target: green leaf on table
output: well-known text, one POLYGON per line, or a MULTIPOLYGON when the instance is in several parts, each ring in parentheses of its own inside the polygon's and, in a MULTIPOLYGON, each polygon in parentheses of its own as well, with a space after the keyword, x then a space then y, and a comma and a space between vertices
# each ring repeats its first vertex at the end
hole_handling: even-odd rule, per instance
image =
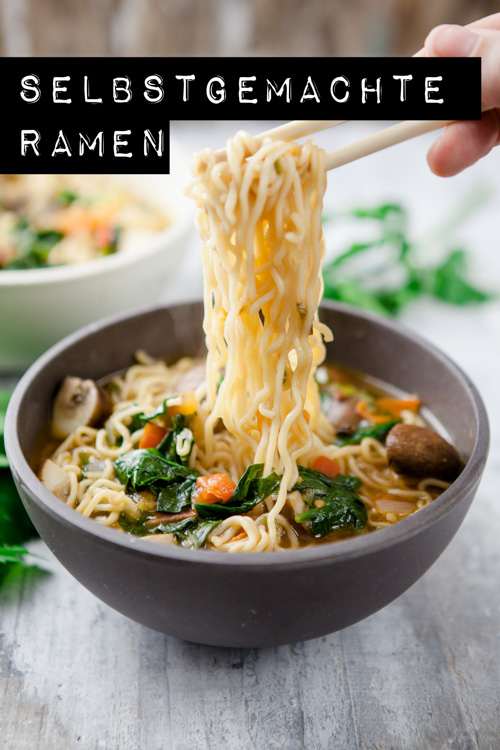
POLYGON ((473 303, 480 303, 492 299, 494 295, 480 290, 471 285, 467 280, 467 255, 464 250, 454 250, 448 256, 441 266, 435 269, 431 285, 432 293, 437 297, 447 302, 461 306, 473 303))

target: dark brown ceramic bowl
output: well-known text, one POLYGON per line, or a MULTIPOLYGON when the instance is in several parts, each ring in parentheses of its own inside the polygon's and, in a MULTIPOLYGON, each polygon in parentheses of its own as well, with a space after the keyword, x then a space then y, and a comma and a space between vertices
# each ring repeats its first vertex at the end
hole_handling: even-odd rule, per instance
POLYGON ((41 485, 30 465, 36 439, 48 422, 51 401, 58 386, 67 373, 97 379, 133 364, 133 353, 140 348, 155 356, 177 357, 203 352, 202 305, 196 303, 172 307, 156 308, 91 325, 54 346, 30 368, 17 387, 8 410, 6 429, 6 450, 22 500, 39 533, 62 564, 96 596, 131 619, 172 636, 211 645, 252 647, 277 645, 314 638, 347 627, 384 607, 416 582, 444 550, 460 526, 477 489, 487 457, 489 433, 486 412, 474 385, 450 360, 426 342, 392 322, 339 305, 323 304, 321 317, 335 332, 335 342, 328 347, 329 358, 393 384, 408 392, 416 392, 445 427, 467 464, 452 486, 426 508, 389 528, 348 540, 294 551, 240 555, 162 546, 103 527, 66 506, 41 485))

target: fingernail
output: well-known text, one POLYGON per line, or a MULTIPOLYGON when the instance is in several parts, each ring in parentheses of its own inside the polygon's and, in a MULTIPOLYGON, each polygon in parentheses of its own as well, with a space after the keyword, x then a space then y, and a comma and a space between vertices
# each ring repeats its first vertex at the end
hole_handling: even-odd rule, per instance
POLYGON ((431 43, 435 54, 439 56, 448 56, 467 57, 471 55, 478 43, 479 35, 475 32, 461 26, 449 25, 451 26, 441 27, 437 29, 431 43))

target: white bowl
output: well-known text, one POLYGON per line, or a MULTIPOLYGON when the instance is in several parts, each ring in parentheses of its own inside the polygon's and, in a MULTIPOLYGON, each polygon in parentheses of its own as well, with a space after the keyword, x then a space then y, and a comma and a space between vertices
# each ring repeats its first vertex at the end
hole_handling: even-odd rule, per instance
POLYGON ((183 193, 189 179, 188 158, 179 147, 171 143, 171 175, 112 175, 112 180, 131 189, 166 211, 172 222, 166 229, 129 248, 87 263, 39 269, 0 271, 0 372, 16 372, 24 369, 49 347, 68 334, 87 324, 109 315, 160 301, 167 282, 172 278, 193 224, 193 207, 183 193))

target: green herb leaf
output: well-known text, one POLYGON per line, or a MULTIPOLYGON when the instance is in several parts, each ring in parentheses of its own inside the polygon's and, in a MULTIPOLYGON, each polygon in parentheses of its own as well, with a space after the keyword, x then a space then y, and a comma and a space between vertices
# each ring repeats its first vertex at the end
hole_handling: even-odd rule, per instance
MULTIPOLYGON (((467 254, 463 251, 452 251, 442 264, 435 268, 418 257, 418 245, 410 240, 408 234, 408 216, 401 205, 388 203, 378 207, 356 208, 346 214, 335 216, 337 220, 349 216, 353 219, 375 222, 373 239, 352 243, 323 269, 325 297, 362 308, 378 314, 394 316, 416 299, 425 295, 431 295, 451 304, 460 305, 485 302, 497 296, 474 287, 467 279, 467 254)), ((453 221, 446 224, 448 231, 458 223, 455 216, 453 221)), ((470 206, 466 205, 462 215, 470 215, 470 206)), ((442 231, 437 237, 442 243, 442 231)), ((481 204, 474 200, 474 208, 481 204)))
POLYGON ((305 524, 314 536, 323 537, 331 531, 338 528, 350 528, 357 532, 361 531, 367 522, 367 511, 359 496, 352 490, 345 488, 335 488, 325 499, 325 505, 320 508, 314 508, 294 517, 296 522, 305 524))
POLYGON ((4 546, 0 548, 0 563, 13 563, 22 562, 24 555, 29 554, 29 553, 24 547, 20 546, 4 546))
POLYGON ((378 440, 384 443, 389 432, 395 424, 396 424, 402 420, 393 420, 381 424, 358 428, 351 436, 343 438, 337 438, 334 442, 334 444, 340 446, 358 444, 366 437, 370 437, 378 440))
POLYGON ((485 302, 493 298, 494 295, 481 291, 474 287, 466 280, 467 264, 467 257, 464 250, 455 250, 450 253, 442 265, 435 270, 431 288, 434 295, 443 300, 450 303, 461 306, 469 304, 485 302))

